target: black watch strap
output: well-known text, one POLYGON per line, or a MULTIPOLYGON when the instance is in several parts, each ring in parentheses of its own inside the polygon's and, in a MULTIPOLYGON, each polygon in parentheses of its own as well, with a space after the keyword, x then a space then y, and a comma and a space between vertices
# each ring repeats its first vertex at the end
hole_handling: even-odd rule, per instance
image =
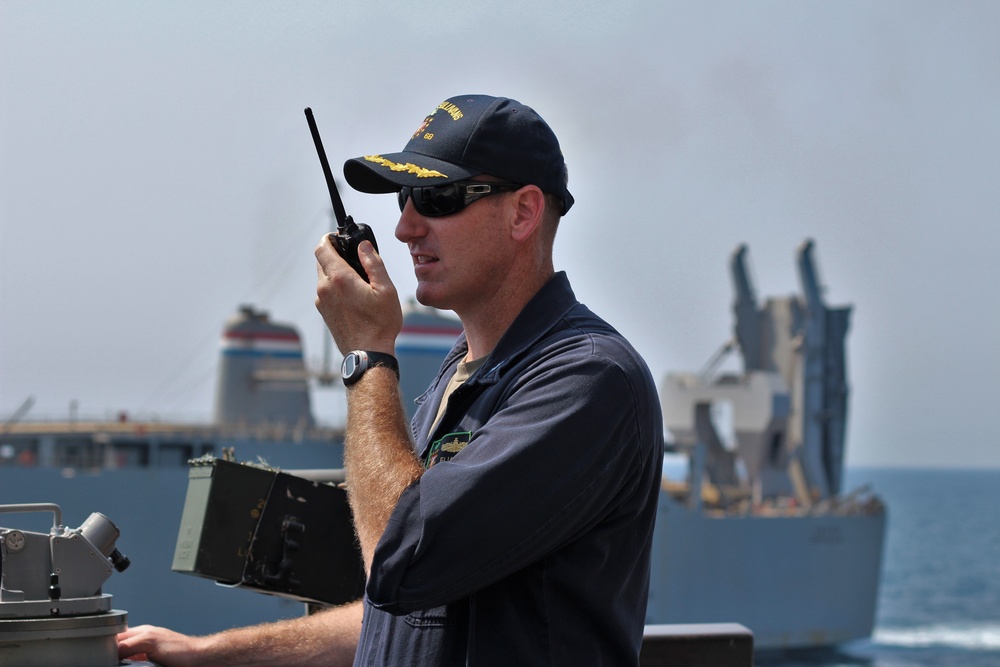
POLYGON ((359 350, 355 350, 346 354, 342 367, 342 377, 345 385, 349 386, 359 381, 366 371, 373 367, 381 366, 390 368, 396 375, 398 380, 400 375, 398 361, 393 355, 379 352, 359 350))

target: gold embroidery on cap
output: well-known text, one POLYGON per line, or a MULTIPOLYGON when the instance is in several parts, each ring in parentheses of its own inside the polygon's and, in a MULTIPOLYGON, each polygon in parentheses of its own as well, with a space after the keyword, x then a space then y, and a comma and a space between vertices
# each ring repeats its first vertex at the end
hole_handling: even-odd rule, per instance
POLYGON ((458 106, 448 101, 440 103, 435 111, 438 109, 443 110, 451 116, 453 120, 459 120, 464 115, 458 106))
POLYGON ((433 120, 434 114, 436 114, 436 109, 432 114, 427 116, 422 123, 417 129, 412 136, 411 139, 415 138, 425 131, 428 126, 433 120))
POLYGON ((395 172, 405 172, 416 175, 419 178, 426 178, 439 177, 448 178, 448 176, 438 171, 418 166, 411 163, 400 164, 387 159, 379 155, 367 155, 362 158, 370 162, 386 167, 395 172))
POLYGON ((464 115, 460 108, 455 104, 446 101, 438 105, 423 121, 411 137, 412 140, 423 134, 425 139, 429 140, 433 138, 433 133, 428 133, 424 134, 425 131, 432 121, 439 110, 445 111, 455 121, 461 119, 464 115))

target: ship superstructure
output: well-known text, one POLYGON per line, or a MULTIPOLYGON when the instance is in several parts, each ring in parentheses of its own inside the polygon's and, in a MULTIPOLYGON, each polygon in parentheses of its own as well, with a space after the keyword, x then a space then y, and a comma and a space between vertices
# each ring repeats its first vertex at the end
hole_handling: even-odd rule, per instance
POLYGON ((803 294, 758 302, 748 274, 746 246, 739 247, 730 259, 735 292, 735 335, 701 373, 669 373, 660 388, 665 421, 677 451, 689 457, 687 478, 680 482, 664 481, 656 529, 648 620, 658 623, 738 621, 753 630, 757 648, 782 648, 829 645, 871 635, 874 621, 886 516, 881 501, 865 489, 842 495, 848 389, 845 344, 851 308, 826 306, 813 261, 813 245, 809 240, 798 249, 798 265, 803 294), (737 348, 743 356, 743 373, 715 373, 722 356, 737 348))

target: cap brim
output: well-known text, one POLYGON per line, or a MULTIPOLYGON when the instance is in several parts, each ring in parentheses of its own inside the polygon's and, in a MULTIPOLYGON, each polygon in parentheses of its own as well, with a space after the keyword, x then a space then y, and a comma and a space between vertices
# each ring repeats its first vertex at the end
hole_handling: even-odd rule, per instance
POLYGON ((357 191, 374 194, 396 192, 403 187, 432 186, 463 180, 481 173, 440 160, 417 153, 406 151, 381 155, 369 155, 347 160, 344 166, 344 175, 349 185, 357 191))

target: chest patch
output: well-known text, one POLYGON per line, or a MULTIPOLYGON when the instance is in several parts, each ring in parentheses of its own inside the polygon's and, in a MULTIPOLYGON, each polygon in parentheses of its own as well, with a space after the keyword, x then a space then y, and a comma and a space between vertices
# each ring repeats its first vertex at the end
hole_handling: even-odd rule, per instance
POLYGON ((425 462, 425 468, 429 468, 438 463, 452 459, 455 455, 467 446, 471 439, 471 432, 457 432, 447 434, 432 443, 427 455, 425 462))

